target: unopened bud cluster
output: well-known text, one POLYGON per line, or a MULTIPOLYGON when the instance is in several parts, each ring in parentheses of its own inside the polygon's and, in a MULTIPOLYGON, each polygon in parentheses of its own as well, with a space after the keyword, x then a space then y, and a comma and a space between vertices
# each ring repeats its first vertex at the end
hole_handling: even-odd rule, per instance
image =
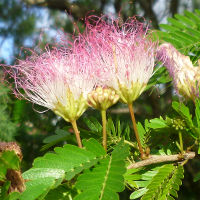
POLYGON ((106 110, 111 106, 116 103, 119 99, 119 97, 113 89, 109 88, 106 88, 98 87, 90 93, 88 95, 88 102, 89 106, 90 106, 96 109, 101 110, 106 110))
POLYGON ((173 127, 178 131, 179 130, 183 130, 186 126, 184 120, 178 119, 171 119, 172 127, 173 127))

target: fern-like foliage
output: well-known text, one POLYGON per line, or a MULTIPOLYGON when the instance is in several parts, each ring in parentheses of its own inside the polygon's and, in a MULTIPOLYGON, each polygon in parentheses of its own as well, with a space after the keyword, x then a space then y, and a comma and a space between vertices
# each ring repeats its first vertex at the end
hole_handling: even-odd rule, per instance
POLYGON ((124 145, 121 141, 116 147, 110 156, 108 156, 99 162, 94 168, 83 171, 85 172, 80 176, 79 176, 76 184, 76 188, 81 190, 83 192, 74 198, 74 200, 115 200, 119 199, 117 192, 120 192, 124 190, 124 180, 123 175, 126 171, 125 163, 125 159, 128 155, 128 145, 124 145))
POLYGON ((106 154, 102 146, 94 139, 91 139, 83 142, 85 148, 81 149, 76 146, 70 145, 68 144, 63 147, 58 147, 54 149, 54 153, 48 153, 41 157, 34 160, 33 166, 34 167, 27 171, 23 175, 24 179, 27 179, 26 186, 26 190, 22 194, 20 200, 26 200, 43 199, 51 189, 53 189, 60 185, 63 180, 71 180, 75 175, 79 173, 83 170, 95 165, 106 156, 106 154))
POLYGON ((118 118, 114 124, 113 120, 109 117, 108 119, 107 126, 108 142, 111 144, 116 144, 122 139, 130 141, 130 128, 128 124, 123 123, 122 124, 118 118))
POLYGON ((126 181, 127 179, 129 184, 139 189, 137 190, 131 194, 130 199, 136 199, 140 197, 141 197, 141 200, 158 200, 156 199, 163 200, 170 199, 170 200, 178 197, 177 191, 179 190, 179 187, 182 183, 181 179, 183 179, 183 175, 184 171, 182 166, 175 166, 172 164, 166 164, 159 167, 154 168, 148 171, 147 172, 144 168, 140 169, 135 169, 129 172, 127 172, 126 177, 126 181), (135 172, 131 175, 130 172, 135 172))
POLYGON ((167 31, 165 32, 160 32, 162 31, 157 32, 160 39, 169 42, 175 46, 181 52, 186 55, 190 55, 191 58, 194 63, 200 58, 200 10, 195 10, 195 13, 190 12, 186 10, 183 15, 177 14, 176 13, 175 18, 168 18, 168 20, 169 24, 161 24, 160 27, 167 31))
POLYGON ((174 199, 173 197, 179 198, 178 197, 177 191, 179 191, 179 188, 182 183, 181 179, 183 179, 184 175, 184 173, 183 166, 176 166, 178 167, 174 167, 172 172, 170 174, 169 179, 166 180, 165 183, 164 187, 162 187, 162 191, 159 196, 159 199, 161 200, 170 199, 174 199))
MULTIPOLYGON (((107 140, 108 148, 109 146, 112 150, 112 146, 117 144, 118 143, 122 140, 126 143, 128 141, 129 141, 128 144, 137 149, 137 147, 136 143, 130 142, 130 132, 131 132, 129 124, 127 123, 121 122, 118 118, 114 123, 111 117, 109 117, 107 121, 107 136, 108 136, 107 140)), ((90 117, 84 118, 83 119, 83 120, 86 125, 88 129, 88 130, 83 129, 79 128, 83 137, 84 133, 87 134, 87 139, 88 135, 100 141, 102 141, 102 126, 100 122, 95 118, 91 116, 90 117)))
POLYGON ((181 180, 183 177, 183 168, 182 166, 176 167, 171 164, 166 164, 168 165, 163 165, 159 170, 157 174, 153 177, 150 183, 147 187, 148 191, 145 193, 141 199, 142 200, 147 200, 153 199, 151 200, 162 199, 173 199, 172 197, 170 198, 171 195, 175 197, 178 197, 176 190, 179 190, 179 185, 183 184, 182 183, 181 180))

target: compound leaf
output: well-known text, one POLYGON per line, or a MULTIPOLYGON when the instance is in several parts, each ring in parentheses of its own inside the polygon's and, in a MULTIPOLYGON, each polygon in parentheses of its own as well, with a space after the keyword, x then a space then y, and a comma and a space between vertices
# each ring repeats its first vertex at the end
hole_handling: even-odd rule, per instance
POLYGON ((81 193, 74 198, 74 200, 85 200, 114 200, 119 199, 117 192, 120 192, 124 190, 124 179, 123 175, 126 171, 125 163, 125 159, 128 155, 128 145, 124 144, 121 141, 115 148, 110 156, 109 155, 105 158, 100 161, 94 168, 85 170, 83 174, 79 176, 75 187, 83 192, 81 193))

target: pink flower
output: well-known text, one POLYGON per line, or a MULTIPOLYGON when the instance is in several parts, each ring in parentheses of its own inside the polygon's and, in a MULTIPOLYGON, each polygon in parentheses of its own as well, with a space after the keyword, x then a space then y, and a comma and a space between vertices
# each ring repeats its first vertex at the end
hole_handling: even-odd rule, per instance
POLYGON ((95 26, 88 22, 87 25, 86 39, 88 44, 91 50, 91 59, 92 65, 99 69, 100 77, 104 77, 100 82, 109 87, 115 89, 120 98, 122 102, 129 104, 136 100, 144 90, 149 80, 153 73, 155 53, 156 48, 157 44, 151 41, 147 33, 147 28, 144 27, 144 24, 140 23, 133 18, 131 18, 125 23, 121 25, 120 24, 119 20, 113 20, 108 18, 106 22, 103 18, 100 18, 99 21, 95 21, 95 26))
POLYGON ((194 67, 189 57, 182 54, 175 49, 171 44, 167 43, 164 43, 159 47, 158 52, 159 59, 163 61, 169 72, 173 79, 177 92, 182 95, 186 98, 192 99, 194 102, 196 97, 199 97, 200 77, 200 72, 199 67, 194 67))
POLYGON ((88 64, 88 57, 84 55, 84 51, 80 51, 78 45, 74 44, 73 48, 69 49, 64 49, 60 50, 55 47, 53 51, 48 50, 42 54, 38 55, 33 52, 33 54, 25 60, 20 60, 19 64, 11 67, 13 69, 12 76, 14 77, 16 85, 16 90, 17 94, 36 104, 40 105, 52 110, 57 114, 62 117, 67 121, 71 122, 79 118, 86 109, 87 107, 87 97, 88 93, 92 91, 95 87, 95 82, 94 78, 90 75, 90 70, 87 70, 88 64), (21 93, 21 87, 24 91, 24 93, 21 93))

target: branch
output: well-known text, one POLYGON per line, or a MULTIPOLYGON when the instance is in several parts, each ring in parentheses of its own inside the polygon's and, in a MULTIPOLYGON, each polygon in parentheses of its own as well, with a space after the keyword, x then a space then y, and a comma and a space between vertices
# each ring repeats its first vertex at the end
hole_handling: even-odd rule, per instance
POLYGON ((152 155, 147 159, 134 163, 131 164, 126 168, 129 169, 143 167, 148 165, 160 163, 164 162, 168 162, 181 161, 192 159, 195 157, 195 152, 190 152, 183 154, 183 156, 179 155, 181 154, 169 155, 152 155))

